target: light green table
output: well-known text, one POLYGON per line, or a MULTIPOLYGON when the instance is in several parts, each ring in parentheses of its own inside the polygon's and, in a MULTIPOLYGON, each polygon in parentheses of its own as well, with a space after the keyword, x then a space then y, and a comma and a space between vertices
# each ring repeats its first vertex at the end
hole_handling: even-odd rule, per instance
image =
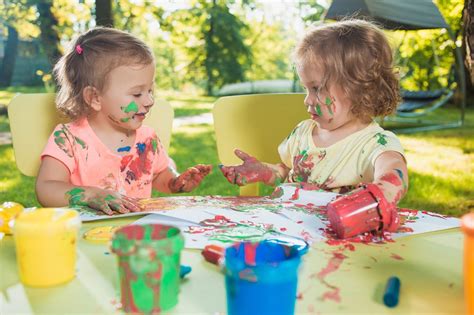
MULTIPOLYGON (((304 259, 299 279, 299 297, 296 304, 296 312, 321 314, 334 313, 388 313, 407 314, 436 313, 457 314, 464 313, 462 270, 462 252, 463 236, 458 228, 444 231, 408 237, 390 243, 373 245, 355 244, 355 250, 346 249, 340 252, 337 246, 330 246, 324 243, 315 243, 304 259), (382 295, 386 281, 392 275, 397 275, 402 282, 399 306, 391 309, 382 304, 382 295), (317 274, 327 267, 330 262, 338 264, 338 260, 333 258, 336 251, 346 256, 336 271, 328 273, 321 282, 317 274), (339 289, 340 302, 321 298, 331 287, 339 289)), ((91 243, 81 239, 78 244, 77 278, 67 284, 46 289, 32 288, 21 285, 17 271, 14 243, 11 236, 6 236, 0 243, 0 314, 103 314, 118 313, 116 304, 120 299, 116 260, 107 245, 91 243)), ((181 263, 192 266, 193 270, 181 284, 179 303, 170 313, 179 314, 200 313, 213 314, 226 312, 224 276, 216 267, 204 261, 198 250, 184 250, 181 263)), ((82 224, 81 234, 93 227, 107 225, 124 225, 135 219, 119 219, 82 224)))

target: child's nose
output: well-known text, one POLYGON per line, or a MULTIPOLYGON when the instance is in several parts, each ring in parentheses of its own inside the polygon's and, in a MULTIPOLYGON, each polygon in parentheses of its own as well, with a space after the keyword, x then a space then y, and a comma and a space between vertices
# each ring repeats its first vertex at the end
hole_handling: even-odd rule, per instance
POLYGON ((149 94, 146 96, 145 97, 143 105, 146 107, 151 107, 154 103, 154 99, 153 95, 149 94))
POLYGON ((308 112, 310 112, 311 108, 315 107, 314 106, 314 103, 311 97, 309 96, 310 95, 306 96, 304 100, 304 104, 308 107, 308 112))

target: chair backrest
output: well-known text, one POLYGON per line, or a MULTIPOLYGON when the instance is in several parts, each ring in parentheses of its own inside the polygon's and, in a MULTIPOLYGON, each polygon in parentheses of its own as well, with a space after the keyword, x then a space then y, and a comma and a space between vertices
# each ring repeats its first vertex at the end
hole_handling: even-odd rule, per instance
MULTIPOLYGON (((304 102, 304 94, 295 93, 291 94, 262 94, 234 96, 219 98, 213 108, 213 115, 218 155, 222 164, 227 165, 241 164, 241 162, 233 153, 234 149, 238 148, 254 156, 259 160, 270 163, 279 163, 280 159, 277 149, 279 144, 283 141, 300 121, 309 118, 304 102)), ((248 185, 241 188, 240 195, 258 195, 258 185, 248 185)))
MULTIPOLYGON (((55 93, 39 93, 37 94, 19 94, 14 97, 8 106, 8 112, 14 152, 17 166, 21 173, 28 176, 36 176, 40 165, 40 155, 46 144, 49 137, 55 126, 59 123, 68 121, 60 118, 55 106, 55 93)), ((151 114, 146 117, 143 124, 153 127, 161 140, 164 147, 168 149, 170 142, 174 112, 169 103, 163 100, 155 100, 155 104, 152 109, 151 114)))

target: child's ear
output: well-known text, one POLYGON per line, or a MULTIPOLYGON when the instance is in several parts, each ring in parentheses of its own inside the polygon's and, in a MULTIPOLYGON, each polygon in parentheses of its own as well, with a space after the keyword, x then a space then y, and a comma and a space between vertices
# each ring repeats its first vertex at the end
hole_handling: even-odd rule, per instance
POLYGON ((85 101, 90 107, 96 111, 100 111, 101 109, 100 96, 96 88, 95 88, 91 86, 88 86, 83 89, 83 97, 85 101))

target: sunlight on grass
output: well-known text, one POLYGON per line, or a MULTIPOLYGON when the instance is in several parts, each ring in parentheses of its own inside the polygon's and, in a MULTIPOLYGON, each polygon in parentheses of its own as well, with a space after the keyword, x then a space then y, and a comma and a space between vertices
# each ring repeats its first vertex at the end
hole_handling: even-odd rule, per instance
POLYGON ((459 216, 470 211, 474 210, 474 168, 474 152, 467 148, 473 148, 474 137, 458 138, 451 136, 442 137, 442 134, 459 133, 459 131, 448 130, 433 132, 439 134, 435 137, 430 133, 399 136, 406 151, 406 157, 408 162, 410 186, 408 194, 402 202, 400 206, 426 209, 452 215, 459 216))
POLYGON ((410 169, 421 174, 429 174, 436 177, 440 177, 450 179, 454 179, 460 175, 467 174, 473 174, 474 168, 474 154, 465 154, 462 149, 456 146, 443 145, 434 143, 431 139, 422 139, 412 138, 405 136, 400 136, 403 145, 406 149, 406 156, 410 169))
POLYGON ((0 147, 0 202, 7 201, 16 201, 28 207, 39 206, 35 196, 34 186, 35 178, 27 177, 21 174, 16 167, 12 145, 4 145, 0 147))

